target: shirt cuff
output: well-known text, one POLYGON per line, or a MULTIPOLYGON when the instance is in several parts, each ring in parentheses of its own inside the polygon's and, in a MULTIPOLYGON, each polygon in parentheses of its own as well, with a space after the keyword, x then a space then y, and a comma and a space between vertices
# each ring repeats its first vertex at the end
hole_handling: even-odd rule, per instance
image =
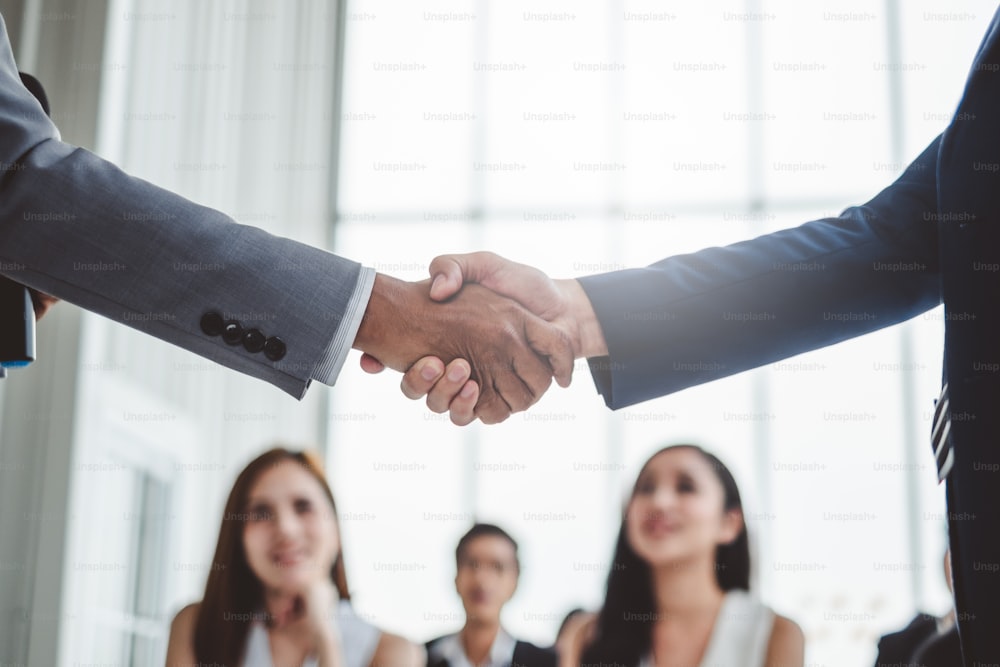
POLYGON ((334 385, 351 349, 367 307, 373 287, 376 273, 373 268, 361 267, 356 285, 335 335, 320 362, 313 373, 313 379, 330 386, 334 385))

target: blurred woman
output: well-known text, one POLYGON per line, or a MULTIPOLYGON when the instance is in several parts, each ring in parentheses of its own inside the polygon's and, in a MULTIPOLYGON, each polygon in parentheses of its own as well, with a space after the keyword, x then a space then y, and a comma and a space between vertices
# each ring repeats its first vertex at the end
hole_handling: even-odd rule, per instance
POLYGON ((218 542, 202 602, 181 609, 172 623, 167 655, 167 666, 216 665, 255 667, 288 666, 333 667, 422 666, 425 660, 422 649, 399 637, 384 633, 352 613, 334 500, 318 461, 310 454, 277 448, 260 455, 241 472, 227 500, 218 542))
POLYGON ((564 667, 577 667, 581 664, 617 664, 629 667, 803 667, 804 641, 801 630, 793 621, 775 614, 749 593, 750 560, 747 530, 738 488, 729 470, 714 456, 694 445, 679 445, 660 450, 647 460, 635 482, 620 531, 608 581, 605 603, 596 617, 581 625, 567 643, 559 663, 564 667))

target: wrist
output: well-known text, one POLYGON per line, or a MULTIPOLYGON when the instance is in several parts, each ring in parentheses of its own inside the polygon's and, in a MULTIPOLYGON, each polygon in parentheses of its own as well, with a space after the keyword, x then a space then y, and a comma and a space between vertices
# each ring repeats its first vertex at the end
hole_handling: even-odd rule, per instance
POLYGON ((335 655, 341 644, 341 639, 338 624, 338 593, 332 581, 326 579, 313 584, 307 594, 307 599, 306 603, 309 615, 309 624, 312 629, 313 638, 319 656, 327 655, 331 656, 335 655))
POLYGON ((340 636, 332 621, 329 620, 317 629, 314 635, 314 639, 317 645, 317 648, 334 651, 340 646, 340 636))
POLYGON ((343 663, 341 653, 341 647, 339 635, 335 632, 322 635, 316 637, 315 642, 316 642, 315 649, 318 665, 321 667, 342 667, 343 663))
POLYGON ((387 312, 392 301, 391 296, 392 279, 382 274, 376 273, 371 294, 353 343, 352 348, 374 354, 374 349, 384 343, 387 312))
POLYGON ((606 341, 599 321, 591 303, 585 291, 579 282, 574 279, 565 279, 555 281, 565 296, 567 304, 568 316, 573 330, 571 336, 575 358, 587 358, 604 356, 608 354, 606 341))
POLYGON ((386 366, 395 370, 405 371, 405 361, 406 353, 404 349, 409 342, 401 332, 406 326, 409 316, 407 304, 413 296, 407 294, 412 284, 381 274, 376 274, 370 298, 353 343, 352 347, 372 355, 386 366))

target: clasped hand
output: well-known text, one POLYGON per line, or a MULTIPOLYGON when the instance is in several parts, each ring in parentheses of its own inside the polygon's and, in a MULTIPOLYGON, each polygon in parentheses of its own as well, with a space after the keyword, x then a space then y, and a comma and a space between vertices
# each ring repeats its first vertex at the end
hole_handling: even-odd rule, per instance
POLYGON ((355 346, 363 350, 362 369, 374 373, 388 367, 405 372, 400 388, 411 400, 427 396, 427 407, 438 414, 448 411, 454 424, 465 425, 478 418, 485 423, 496 423, 533 405, 549 387, 553 378, 563 387, 569 386, 576 357, 606 355, 606 346, 589 300, 576 280, 553 280, 538 269, 506 260, 492 253, 481 252, 464 255, 445 255, 435 258, 430 266, 431 281, 405 283, 378 275, 372 298, 355 346), (393 341, 377 350, 369 340, 393 341), (396 335, 389 335, 382 327, 394 327, 396 335), (385 319, 386 312, 396 312, 396 318, 385 319))

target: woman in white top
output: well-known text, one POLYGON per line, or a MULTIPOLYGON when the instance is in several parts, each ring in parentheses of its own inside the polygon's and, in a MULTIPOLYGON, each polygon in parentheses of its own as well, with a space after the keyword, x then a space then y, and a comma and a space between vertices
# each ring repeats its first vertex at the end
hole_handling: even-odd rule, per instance
POLYGON ((241 472, 227 500, 218 542, 202 602, 181 609, 172 623, 167 655, 167 666, 214 665, 255 667, 290 666, 347 667, 373 667, 377 665, 424 667, 424 650, 399 637, 386 634, 352 614, 333 497, 317 459, 310 454, 277 448, 260 455, 241 472))
POLYGON ((737 484, 728 469, 714 456, 693 445, 678 445, 660 450, 645 463, 634 486, 624 516, 608 581, 605 602, 600 612, 577 624, 560 657, 561 667, 578 667, 582 664, 616 664, 631 667, 803 667, 805 643, 800 628, 791 620, 778 616, 749 594, 750 563, 747 531, 737 484))

